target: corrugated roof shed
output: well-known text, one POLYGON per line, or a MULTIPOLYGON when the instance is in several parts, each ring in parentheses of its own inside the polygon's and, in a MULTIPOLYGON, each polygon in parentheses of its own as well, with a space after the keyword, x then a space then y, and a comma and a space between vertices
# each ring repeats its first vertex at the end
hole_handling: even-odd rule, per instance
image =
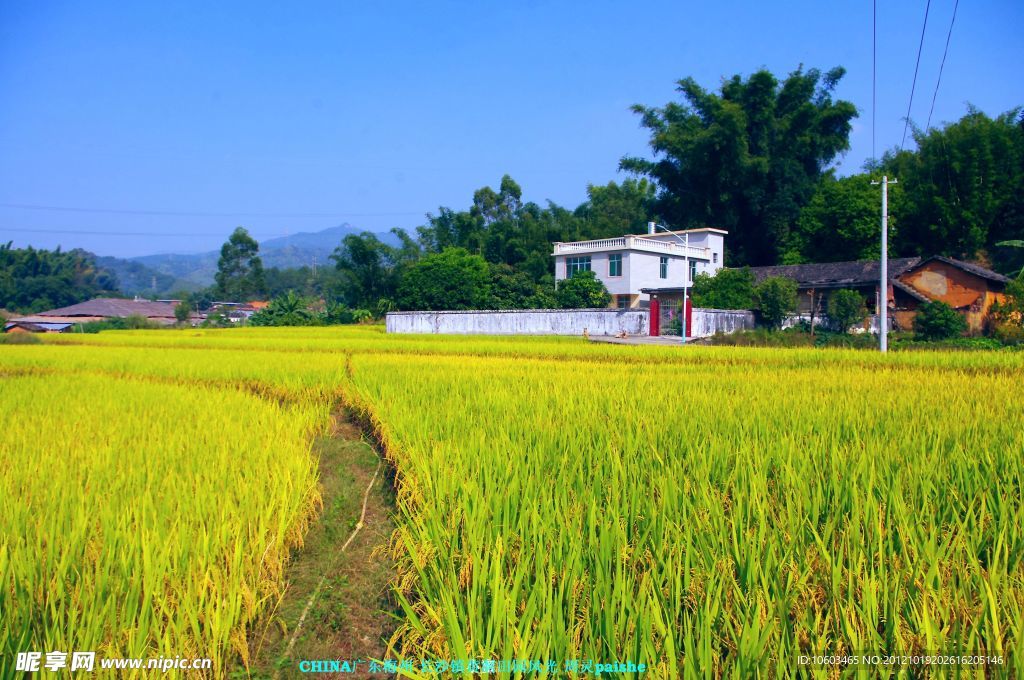
POLYGON ((5 332, 17 327, 32 332, 62 332, 75 324, 68 322, 35 322, 22 320, 6 322, 4 329, 5 332))

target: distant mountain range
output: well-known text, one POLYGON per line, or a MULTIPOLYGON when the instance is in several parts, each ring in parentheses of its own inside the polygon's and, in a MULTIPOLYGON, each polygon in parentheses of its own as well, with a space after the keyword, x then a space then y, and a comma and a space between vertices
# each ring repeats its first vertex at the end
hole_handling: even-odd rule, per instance
MULTIPOLYGON (((122 292, 129 295, 159 295, 177 291, 193 291, 213 284, 220 254, 218 250, 197 254, 158 254, 125 259, 97 256, 97 265, 117 275, 122 292)), ((267 240, 260 243, 260 254, 264 267, 284 269, 311 266, 315 260, 317 265, 333 265, 329 257, 347 234, 361 234, 363 230, 346 224, 315 232, 302 232, 287 236, 267 240)), ((391 233, 379 233, 375 235, 386 243, 397 245, 397 240, 391 233)))

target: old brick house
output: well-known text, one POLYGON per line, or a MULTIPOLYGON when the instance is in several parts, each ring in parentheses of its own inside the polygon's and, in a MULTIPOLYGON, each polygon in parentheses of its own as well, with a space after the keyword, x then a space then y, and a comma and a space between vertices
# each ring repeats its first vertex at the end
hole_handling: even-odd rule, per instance
MULTIPOLYGON (((944 302, 964 314, 971 332, 979 332, 984 329, 989 310, 994 302, 1002 299, 1008 278, 981 266, 941 256, 890 259, 888 265, 887 302, 895 329, 910 329, 919 306, 932 300, 944 302)), ((774 275, 794 279, 798 285, 800 314, 823 313, 827 308, 828 296, 837 289, 855 289, 864 296, 869 313, 877 313, 880 284, 879 260, 859 261, 761 267, 751 268, 756 283, 774 275)))

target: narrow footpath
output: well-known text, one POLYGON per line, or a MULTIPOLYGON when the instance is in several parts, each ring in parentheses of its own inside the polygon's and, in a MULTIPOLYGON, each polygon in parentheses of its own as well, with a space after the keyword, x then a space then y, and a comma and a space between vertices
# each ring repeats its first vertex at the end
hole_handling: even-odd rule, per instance
POLYGON ((300 661, 363 661, 357 673, 317 673, 315 677, 371 678, 384 680, 388 675, 365 673, 367 660, 389 658, 387 643, 395 627, 394 614, 401 611, 391 597, 388 584, 393 572, 391 563, 376 548, 386 545, 394 528, 393 520, 394 498, 387 465, 344 412, 335 413, 332 433, 316 443, 314 452, 319 455, 323 510, 290 563, 286 572, 287 590, 276 610, 266 616, 249 636, 251 664, 248 675, 242 667, 230 677, 248 677, 262 680, 313 677, 300 671, 300 661))

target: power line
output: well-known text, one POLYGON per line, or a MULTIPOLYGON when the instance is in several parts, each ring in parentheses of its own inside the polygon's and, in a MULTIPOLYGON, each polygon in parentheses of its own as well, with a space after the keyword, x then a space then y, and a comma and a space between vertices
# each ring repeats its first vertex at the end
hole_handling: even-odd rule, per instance
POLYGON ((905 119, 905 126, 899 151, 903 151, 907 131, 909 126, 911 109, 915 90, 923 44, 931 0, 928 0, 922 28, 913 81, 907 112, 905 119))
MULTIPOLYGON (((117 231, 74 230, 0 227, 0 233, 9 232, 47 234, 86 235, 95 236, 129 236, 152 237, 217 237, 218 233, 195 233, 173 232, 141 232, 117 231)), ((271 234, 262 236, 265 238, 273 238, 285 236, 285 234, 271 234)))
POLYGON ((15 203, 0 203, 1 207, 29 210, 46 211, 136 215, 163 216, 214 217, 269 217, 274 218, 297 217, 320 217, 324 218, 363 217, 419 216, 425 213, 419 212, 352 213, 341 212, 325 213, 267 213, 221 212, 170 211, 97 208, 57 206, 15 203))
POLYGON ((946 40, 945 47, 942 59, 935 89, 929 113, 925 130, 926 135, 930 127, 930 123, 933 114, 938 92, 947 55, 952 31, 955 21, 959 0, 956 0, 952 17, 946 40))

